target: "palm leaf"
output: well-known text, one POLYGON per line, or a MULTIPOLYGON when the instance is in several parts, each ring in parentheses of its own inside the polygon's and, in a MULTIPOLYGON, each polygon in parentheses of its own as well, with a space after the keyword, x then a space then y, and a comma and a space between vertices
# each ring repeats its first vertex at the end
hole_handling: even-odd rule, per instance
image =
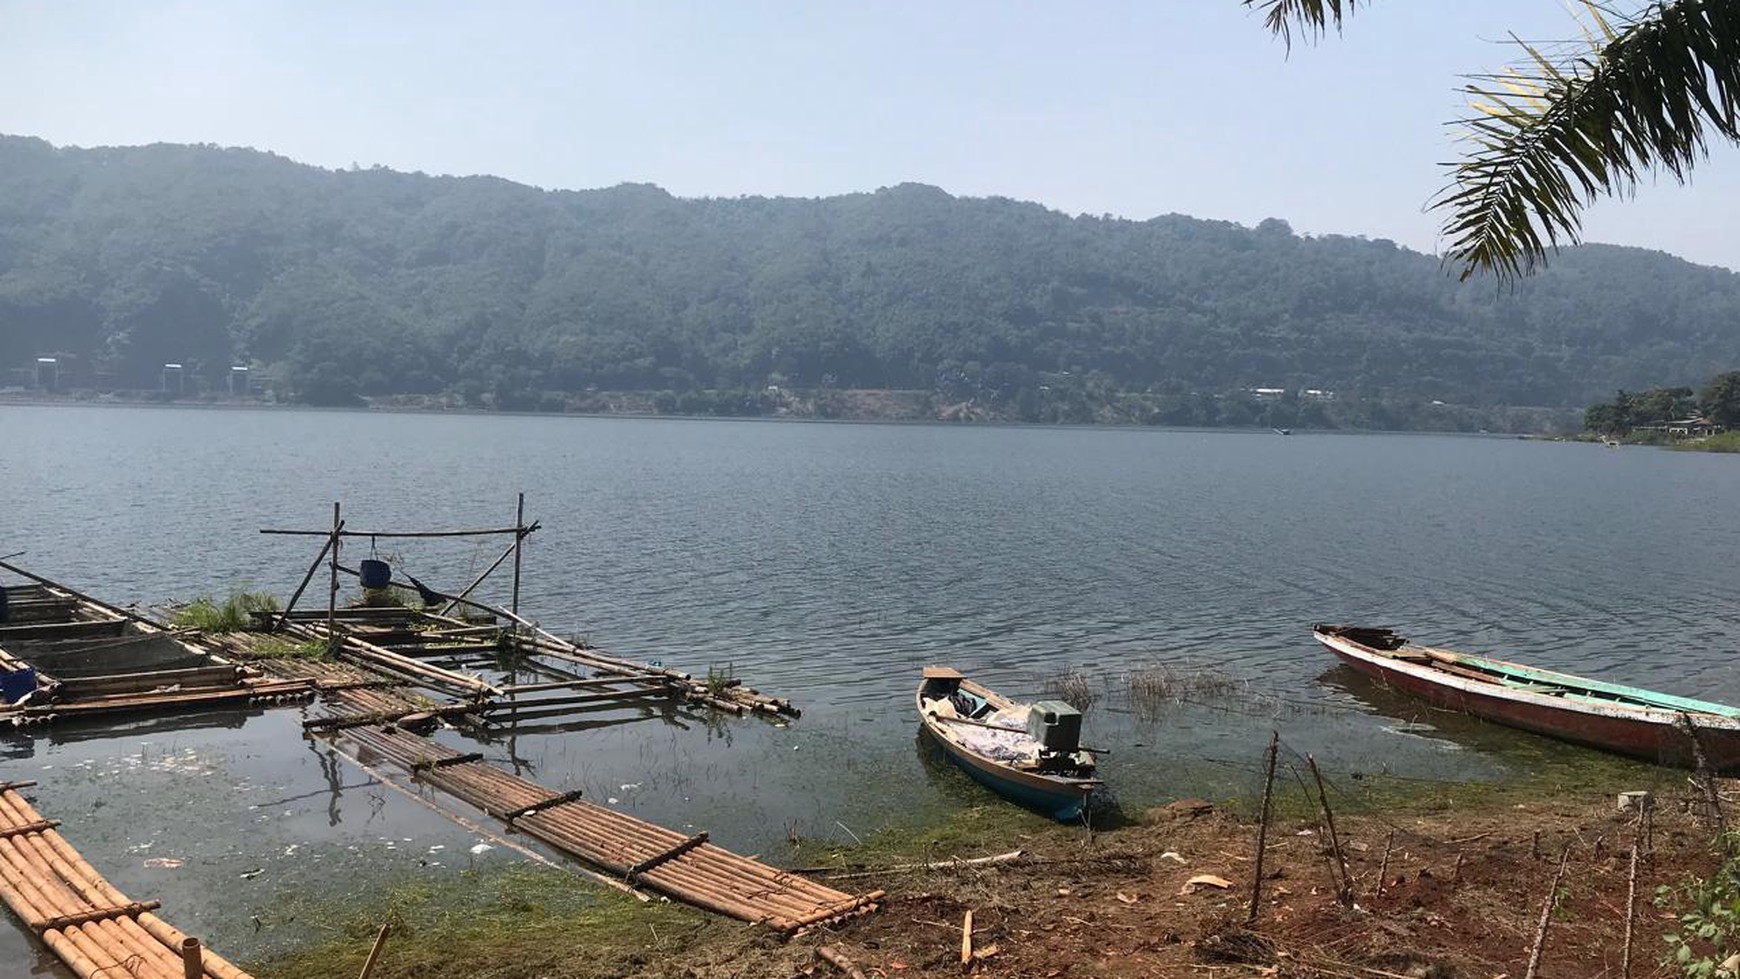
POLYGON ((1316 41, 1331 29, 1340 30, 1344 17, 1351 13, 1361 0, 1243 0, 1245 6, 1263 12, 1265 27, 1273 34, 1281 38, 1290 50, 1295 29, 1308 41, 1316 41))
MULTIPOLYGON (((1706 155, 1710 132, 1731 141, 1740 140, 1740 0, 1662 0, 1623 20, 1585 0, 1592 24, 1581 47, 1560 54, 1517 40, 1527 59, 1504 74, 1473 79, 1466 87, 1474 113, 1460 124, 1473 149, 1462 161, 1450 165, 1454 179, 1432 205, 1448 212, 1443 229, 1450 241, 1446 258, 1459 265, 1462 279, 1484 269, 1506 280, 1534 271, 1561 242, 1579 241, 1582 209, 1599 196, 1632 194, 1641 173, 1664 171, 1683 183, 1690 168, 1706 155)), ((1309 0, 1270 0, 1270 17, 1287 4, 1310 5, 1309 0)))

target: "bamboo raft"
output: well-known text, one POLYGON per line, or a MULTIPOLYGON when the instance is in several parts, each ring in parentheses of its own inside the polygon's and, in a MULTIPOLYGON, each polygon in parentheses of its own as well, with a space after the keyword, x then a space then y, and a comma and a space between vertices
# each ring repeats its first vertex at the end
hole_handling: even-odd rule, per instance
MULTIPOLYGON (((390 722, 335 726, 330 734, 355 746, 355 761, 368 768, 383 760, 400 768, 417 781, 443 791, 559 851, 614 876, 631 887, 644 888, 709 911, 766 927, 787 936, 874 912, 885 897, 881 890, 855 897, 710 844, 706 832, 689 836, 581 799, 578 792, 559 793, 517 777, 484 762, 479 754, 463 754, 390 722)), ((371 718, 380 703, 373 691, 338 691, 327 706, 371 718)))
POLYGON ((253 979, 250 975, 151 913, 160 905, 155 901, 133 902, 99 874, 55 831, 56 822, 43 819, 17 791, 34 783, 0 784, 0 900, 81 979, 113 979, 124 976, 140 979, 182 979, 198 975, 212 979, 253 979))

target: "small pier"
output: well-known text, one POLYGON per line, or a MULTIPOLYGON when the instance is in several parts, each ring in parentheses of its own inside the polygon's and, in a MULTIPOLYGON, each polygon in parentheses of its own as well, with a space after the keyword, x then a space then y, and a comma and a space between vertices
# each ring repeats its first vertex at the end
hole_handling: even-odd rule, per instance
POLYGON ((158 901, 133 901, 119 891, 97 872, 56 832, 56 822, 42 818, 18 791, 35 783, 0 784, 0 900, 81 979, 204 977, 211 979, 253 979, 250 975, 155 915, 158 901))
POLYGON ((405 723, 433 724, 428 712, 394 722, 381 723, 368 713, 377 703, 344 690, 328 701, 331 723, 310 722, 334 740, 347 743, 353 759, 368 768, 388 761, 418 782, 457 798, 520 832, 615 877, 630 887, 647 889, 692 906, 762 926, 788 936, 876 911, 884 897, 882 890, 854 897, 711 844, 705 832, 689 836, 584 800, 579 792, 556 792, 491 766, 477 753, 463 753, 406 730, 405 723))

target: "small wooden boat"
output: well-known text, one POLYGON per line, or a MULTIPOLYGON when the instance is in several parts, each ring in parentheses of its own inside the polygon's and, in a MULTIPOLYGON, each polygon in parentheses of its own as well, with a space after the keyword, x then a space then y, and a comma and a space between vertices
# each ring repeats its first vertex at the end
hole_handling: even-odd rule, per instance
POLYGON ((1320 624, 1312 626, 1315 638, 1355 670, 1433 704, 1517 728, 1666 765, 1692 767, 1697 763, 1693 736, 1711 768, 1720 775, 1740 774, 1740 708, 1584 678, 1484 657, 1412 644, 1391 629, 1320 624))
POLYGON ((1079 747, 1080 713, 1062 702, 1017 703, 970 680, 952 667, 926 666, 916 697, 923 728, 951 759, 971 777, 1009 799, 1044 812, 1063 822, 1081 818, 1092 792, 1103 783, 1094 776, 1095 756, 1079 747))

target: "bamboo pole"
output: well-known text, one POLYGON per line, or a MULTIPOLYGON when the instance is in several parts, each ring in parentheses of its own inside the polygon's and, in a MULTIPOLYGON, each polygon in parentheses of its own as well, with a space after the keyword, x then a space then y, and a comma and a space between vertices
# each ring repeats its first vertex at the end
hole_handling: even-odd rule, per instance
MULTIPOLYGON (((289 599, 285 607, 278 616, 270 631, 276 632, 281 630, 321 564, 327 557, 328 552, 335 544, 337 537, 333 535, 328 535, 320 551, 310 565, 305 575, 289 599)), ((338 526, 338 530, 342 532, 342 521, 338 526)))
POLYGON ((523 542, 526 536, 524 528, 524 492, 519 492, 516 513, 516 534, 513 547, 513 579, 510 610, 517 614, 519 607, 523 542))
POLYGON ((481 573, 472 580, 458 595, 450 597, 436 614, 442 615, 448 615, 456 605, 463 601, 509 557, 516 554, 519 546, 519 537, 516 542, 507 548, 481 573))
POLYGON ((382 952, 390 930, 390 923, 385 923, 380 928, 358 979, 370 979, 382 952))
POLYGON ((1252 891, 1246 924, 1254 924, 1258 918, 1261 896, 1264 858, 1269 817, 1271 810, 1273 781, 1277 761, 1279 737, 1278 731, 1274 731, 1267 751, 1266 770, 1254 864, 1252 891))
MULTIPOLYGON (((353 646, 358 658, 369 662, 372 666, 411 675, 424 681, 425 685, 430 685, 427 681, 440 681, 432 685, 452 691, 457 690, 467 694, 499 695, 499 690, 481 680, 439 668, 416 659, 373 644, 354 636, 347 635, 342 637, 341 649, 353 646)), ((300 623, 290 629, 293 633, 315 639, 333 639, 333 632, 324 636, 300 623)))
POLYGON ((340 513, 340 503, 336 500, 333 505, 333 522, 329 544, 330 579, 327 624, 327 648, 329 657, 336 652, 338 643, 336 627, 336 601, 339 588, 338 581, 338 565, 341 542, 342 524, 340 513))
MULTIPOLYGON (((359 531, 343 531, 342 537, 359 537, 405 539, 444 538, 516 534, 519 528, 488 528, 441 531, 395 532, 357 530, 359 531)), ((260 529, 260 534, 287 536, 327 536, 331 531, 322 530, 267 529, 260 529)))
POLYGON ((657 699, 667 699, 671 694, 667 689, 645 689, 612 690, 555 697, 544 697, 495 701, 476 705, 476 709, 486 713, 509 712, 559 706, 579 706, 588 704, 657 699))
POLYGON ((513 694, 553 690, 586 688, 608 686, 621 683, 636 683, 661 682, 665 678, 658 674, 648 674, 641 676, 616 676, 593 678, 579 678, 561 681, 505 685, 500 688, 504 693, 513 694))

